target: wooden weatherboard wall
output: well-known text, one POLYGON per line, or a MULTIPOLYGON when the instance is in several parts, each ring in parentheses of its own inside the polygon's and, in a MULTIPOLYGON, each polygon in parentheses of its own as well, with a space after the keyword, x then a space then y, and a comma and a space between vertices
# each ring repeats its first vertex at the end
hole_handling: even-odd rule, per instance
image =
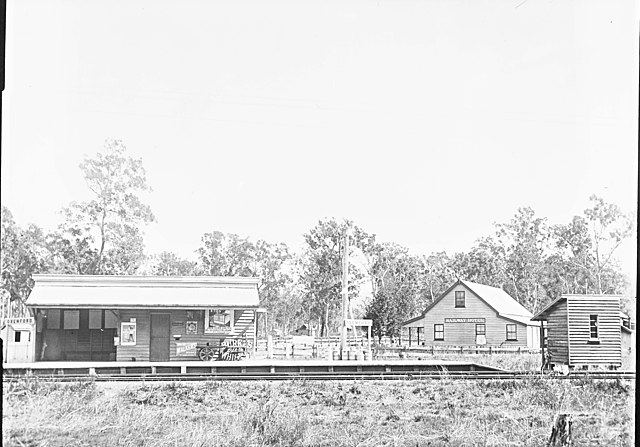
POLYGON ((559 302, 551 309, 547 320, 543 323, 547 329, 547 337, 548 343, 547 347, 550 358, 550 362, 554 364, 568 364, 569 360, 568 333, 568 327, 567 304, 565 300, 559 302))
MULTIPOLYGON (((136 345, 130 346, 117 346, 116 357, 117 361, 149 361, 150 331, 150 311, 145 309, 139 310, 130 310, 124 309, 120 311, 120 322, 130 322, 132 318, 136 321, 136 345)), ((123 335, 119 331, 120 338, 123 335)))
POLYGON ((194 343, 205 345, 206 343, 219 344, 222 340, 243 338, 247 340, 251 346, 255 346, 255 326, 254 309, 234 309, 234 323, 232 331, 226 334, 210 334, 204 332, 205 319, 203 310, 195 310, 191 311, 178 309, 156 310, 134 310, 122 309, 120 313, 121 322, 128 322, 134 317, 137 325, 137 341, 135 346, 117 346, 117 361, 130 361, 134 359, 138 361, 149 361, 150 333, 150 313, 165 313, 170 315, 170 360, 193 360, 197 359, 195 351, 185 354, 177 354, 177 344, 194 343), (187 333, 187 321, 195 321, 197 325, 195 334, 187 333), (176 340, 173 335, 179 335, 180 339, 176 340))
POLYGON ((620 311, 620 297, 596 295, 581 295, 579 296, 567 296, 568 337, 569 341, 569 365, 573 366, 599 364, 621 366, 621 334, 620 311), (590 340, 590 315, 597 315, 598 321, 598 340, 590 340))
MULTIPOLYGON (((516 346, 527 347, 527 325, 516 321, 499 316, 496 311, 462 283, 459 283, 453 287, 427 311, 419 322, 424 326, 424 341, 426 345, 447 346, 469 346, 476 345, 476 324, 485 324, 487 346, 516 346), (506 324, 515 324, 517 329, 517 340, 508 341, 506 335, 506 324), (465 291, 465 307, 455 307, 455 291, 465 291), (444 324, 444 340, 434 340, 434 324, 444 324)), ((410 324, 415 327, 418 321, 414 321, 410 324)))

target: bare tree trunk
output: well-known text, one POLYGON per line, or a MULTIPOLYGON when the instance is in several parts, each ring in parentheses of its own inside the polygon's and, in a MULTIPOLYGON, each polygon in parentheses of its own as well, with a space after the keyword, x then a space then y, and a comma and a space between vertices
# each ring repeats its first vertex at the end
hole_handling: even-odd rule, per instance
POLYGON ((327 302, 325 306, 325 312, 323 326, 325 332, 324 335, 327 336, 328 336, 328 331, 329 311, 329 303, 327 302))

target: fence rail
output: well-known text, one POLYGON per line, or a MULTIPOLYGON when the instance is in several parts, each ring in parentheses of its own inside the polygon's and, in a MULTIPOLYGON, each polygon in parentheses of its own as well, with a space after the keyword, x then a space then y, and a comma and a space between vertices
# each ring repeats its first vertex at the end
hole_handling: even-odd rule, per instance
MULTIPOLYGON (((319 358, 331 359, 341 349, 339 337, 316 338, 304 336, 272 339, 272 344, 269 348, 267 340, 258 340, 256 346, 258 353, 276 358, 304 359, 319 358)), ((413 358, 423 356, 430 356, 454 354, 460 355, 471 354, 500 355, 507 354, 540 354, 541 350, 524 347, 510 346, 415 346, 379 345, 373 344, 372 349, 373 358, 413 358)), ((350 338, 347 343, 347 349, 354 355, 358 355, 369 348, 367 338, 350 338)))
POLYGON ((378 347, 378 351, 399 352, 425 354, 487 354, 491 355, 496 354, 540 354, 542 349, 534 348, 507 346, 425 346, 420 347, 378 347))

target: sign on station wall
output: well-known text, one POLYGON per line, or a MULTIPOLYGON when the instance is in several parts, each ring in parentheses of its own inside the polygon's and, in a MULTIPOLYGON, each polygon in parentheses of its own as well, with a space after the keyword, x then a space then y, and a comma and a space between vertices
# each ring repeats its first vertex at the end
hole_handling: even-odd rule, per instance
POLYGON ((445 318, 444 321, 446 323, 485 323, 487 319, 483 318, 445 318))
POLYGON ((188 335, 197 334, 197 321, 187 321, 186 324, 185 333, 188 335))
POLYGON ((196 348, 197 342, 176 342, 176 356, 196 356, 196 348))
POLYGON ((136 327, 137 323, 135 322, 121 322, 121 346, 135 346, 137 339, 137 331, 136 327))

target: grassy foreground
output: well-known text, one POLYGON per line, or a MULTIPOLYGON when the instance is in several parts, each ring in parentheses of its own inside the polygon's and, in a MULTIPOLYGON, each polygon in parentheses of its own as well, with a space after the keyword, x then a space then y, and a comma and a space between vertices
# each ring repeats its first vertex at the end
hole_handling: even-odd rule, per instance
POLYGON ((211 382, 152 384, 93 383, 49 384, 32 379, 5 384, 3 392, 3 445, 8 446, 466 446, 544 446, 549 436, 554 416, 558 411, 572 413, 575 446, 634 446, 634 412, 635 390, 630 382, 543 380, 535 377, 522 381, 459 381, 444 377, 441 381, 390 381, 324 382, 302 381, 276 382, 211 382))

